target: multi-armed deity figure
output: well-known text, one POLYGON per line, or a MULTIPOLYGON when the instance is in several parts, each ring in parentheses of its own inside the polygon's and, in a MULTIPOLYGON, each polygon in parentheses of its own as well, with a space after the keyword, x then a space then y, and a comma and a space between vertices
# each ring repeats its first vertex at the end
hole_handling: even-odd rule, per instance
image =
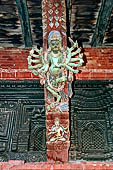
POLYGON ((77 67, 81 66, 83 62, 83 55, 81 52, 81 48, 78 47, 78 44, 76 40, 75 44, 70 38, 69 40, 71 41, 72 47, 70 48, 67 47, 66 55, 64 54, 64 50, 62 44, 62 38, 60 32, 54 30, 49 33, 48 40, 48 48, 45 54, 43 52, 43 48, 37 49, 37 47, 35 47, 30 51, 30 55, 28 57, 28 68, 33 70, 32 71, 33 75, 38 75, 41 79, 41 84, 45 84, 45 86, 47 90, 47 100, 48 98, 46 109, 48 111, 53 109, 56 110, 64 111, 68 110, 68 107, 67 98, 72 96, 71 85, 71 84, 73 80, 73 73, 78 73, 77 67), (67 86, 68 91, 65 91, 65 86, 67 86))

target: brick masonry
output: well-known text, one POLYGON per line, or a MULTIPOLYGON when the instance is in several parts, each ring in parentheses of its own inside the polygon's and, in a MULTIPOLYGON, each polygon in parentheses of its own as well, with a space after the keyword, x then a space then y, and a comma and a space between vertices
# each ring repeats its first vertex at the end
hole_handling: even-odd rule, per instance
MULTIPOLYGON (((81 70, 79 74, 76 74, 76 79, 79 80, 109 80, 113 79, 113 48, 85 48, 84 51, 84 56, 85 64, 79 69, 81 70)), ((0 79, 3 80, 17 80, 38 79, 38 77, 33 75, 31 72, 28 68, 27 59, 27 57, 29 54, 30 49, 9 48, 8 48, 1 48, 0 51, 0 79)))
POLYGON ((0 163, 0 170, 113 170, 113 162, 86 162, 78 161, 74 163, 57 164, 44 163, 40 162, 42 163, 25 163, 25 165, 23 161, 10 161, 8 162, 4 162, 0 163))

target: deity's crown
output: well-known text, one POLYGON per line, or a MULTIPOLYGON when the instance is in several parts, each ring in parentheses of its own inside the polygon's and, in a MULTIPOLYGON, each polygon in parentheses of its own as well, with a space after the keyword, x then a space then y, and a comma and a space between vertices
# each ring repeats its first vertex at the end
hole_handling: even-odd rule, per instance
POLYGON ((49 33, 48 40, 49 43, 51 40, 57 40, 62 41, 61 35, 59 31, 54 31, 56 30, 52 31, 49 33))
POLYGON ((54 32, 50 39, 51 40, 57 40, 61 41, 61 38, 56 34, 54 32))

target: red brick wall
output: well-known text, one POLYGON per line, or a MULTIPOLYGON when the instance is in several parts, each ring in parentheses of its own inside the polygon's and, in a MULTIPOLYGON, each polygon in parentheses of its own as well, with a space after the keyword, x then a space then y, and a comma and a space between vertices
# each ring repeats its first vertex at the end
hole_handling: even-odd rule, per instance
MULTIPOLYGON (((76 79, 83 80, 108 80, 113 79, 113 48, 87 48, 85 49, 84 50, 84 58, 86 62, 85 66, 83 66, 80 68, 81 72, 82 73, 76 74, 76 79)), ((0 51, 0 79, 3 80, 16 80, 33 79, 37 79, 37 76, 35 76, 28 70, 27 61, 27 57, 29 54, 29 49, 6 48, 1 48, 0 51)))
POLYGON ((77 80, 78 79, 87 80, 108 80, 113 79, 113 48, 86 48, 84 52, 84 58, 86 62, 86 65, 82 67, 81 68, 82 73, 81 71, 81 73, 76 75, 77 80))
POLYGON ((0 163, 0 170, 113 170, 113 162, 83 162, 81 161, 73 163, 60 164, 56 164, 42 163, 26 163, 25 165, 23 161, 10 161, 8 162, 4 162, 0 163))

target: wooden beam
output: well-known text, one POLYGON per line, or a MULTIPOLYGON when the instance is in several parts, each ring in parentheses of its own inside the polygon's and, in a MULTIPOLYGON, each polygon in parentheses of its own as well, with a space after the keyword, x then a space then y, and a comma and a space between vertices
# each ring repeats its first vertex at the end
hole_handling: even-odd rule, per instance
POLYGON ((102 46, 103 41, 105 32, 106 31, 109 19, 110 15, 111 16, 113 5, 113 0, 102 0, 102 2, 98 16, 98 17, 95 30, 92 38, 91 45, 92 47, 101 46, 102 46))
POLYGON ((70 23, 71 21, 71 16, 72 4, 72 0, 66 0, 66 5, 68 13, 69 19, 70 23))
POLYGON ((72 4, 72 0, 66 0, 67 6, 69 9, 72 4))
POLYGON ((71 20, 72 6, 72 0, 67 0, 65 1, 66 3, 66 20, 67 34, 67 38, 68 46, 70 43, 68 37, 70 37, 70 28, 71 20))
POLYGON ((25 47, 32 47, 32 40, 31 29, 30 24, 28 11, 27 4, 26 0, 16 0, 16 2, 17 6, 20 19, 22 30, 23 35, 24 37, 25 47))

